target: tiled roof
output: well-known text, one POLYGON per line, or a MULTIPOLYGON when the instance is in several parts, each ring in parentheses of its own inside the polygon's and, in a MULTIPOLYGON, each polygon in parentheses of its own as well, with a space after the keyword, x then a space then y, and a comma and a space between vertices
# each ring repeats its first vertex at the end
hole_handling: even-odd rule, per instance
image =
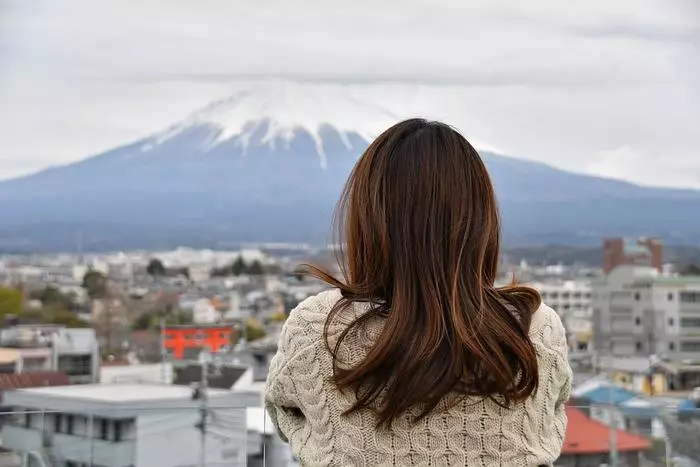
POLYGON ((50 386, 55 386, 70 385, 70 380, 66 374, 62 372, 30 372, 26 373, 0 374, 0 391, 27 388, 50 386))
POLYGON ((71 384, 68 376, 62 372, 31 372, 27 373, 0 374, 0 403, 2 400, 2 394, 6 391, 18 389, 54 386, 63 386, 71 384))
MULTIPOLYGON (((588 417, 580 410, 567 405, 566 411, 568 419, 568 425, 561 455, 600 454, 608 453, 610 449, 610 428, 588 417)), ((649 449, 651 445, 649 440, 640 436, 634 435, 621 430, 617 430, 617 448, 618 452, 640 451, 649 449)))

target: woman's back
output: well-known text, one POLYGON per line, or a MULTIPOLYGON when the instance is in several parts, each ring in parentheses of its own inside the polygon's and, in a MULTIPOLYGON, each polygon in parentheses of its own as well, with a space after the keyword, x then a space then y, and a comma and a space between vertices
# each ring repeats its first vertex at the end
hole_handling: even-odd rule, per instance
MULTIPOLYGON (((332 290, 308 299, 292 312, 284 329, 277 354, 271 363, 266 397, 268 410, 281 435, 288 440, 296 457, 306 466, 411 466, 415 465, 446 466, 484 465, 519 466, 551 465, 559 456, 566 428, 565 403, 569 396, 571 381, 564 330, 558 315, 545 305, 534 314, 529 334, 537 353, 539 373, 539 387, 530 397, 507 408, 490 399, 472 396, 459 401, 456 394, 448 395, 440 406, 418 422, 413 421, 421 409, 410 410, 395 420, 391 429, 377 429, 374 410, 366 409, 343 415, 356 402, 353 393, 340 392, 332 381, 333 359, 323 340, 324 327, 329 311, 340 299, 340 291, 332 290)), ((382 317, 374 317, 348 335, 339 349, 339 357, 350 365, 357 365, 362 361, 380 333, 383 325, 382 317)), ((356 304, 328 330, 332 341, 353 319, 367 312, 367 305, 356 304)))
POLYGON ((490 177, 481 157, 461 134, 445 124, 414 119, 399 123, 381 134, 357 161, 338 205, 340 279, 319 268, 309 267, 308 272, 337 289, 306 301, 290 317, 270 369, 267 404, 280 432, 305 465, 535 465, 552 463, 558 456, 566 425, 563 405, 568 396, 570 380, 564 333, 557 315, 542 305, 538 291, 518 284, 497 287, 500 247, 500 213, 490 177))

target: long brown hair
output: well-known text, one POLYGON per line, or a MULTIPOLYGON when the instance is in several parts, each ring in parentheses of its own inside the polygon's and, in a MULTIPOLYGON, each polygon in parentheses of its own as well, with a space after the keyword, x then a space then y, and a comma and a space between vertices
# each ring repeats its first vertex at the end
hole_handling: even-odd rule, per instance
POLYGON ((538 370, 535 350, 528 336, 532 314, 540 304, 540 295, 531 288, 514 285, 495 288, 499 258, 500 228, 498 208, 489 174, 477 151, 454 129, 441 123, 412 118, 388 129, 373 142, 357 162, 347 182, 336 211, 342 281, 320 268, 310 267, 310 273, 341 290, 342 298, 328 314, 325 331, 326 344, 334 359, 334 381, 340 390, 354 390, 356 402, 348 413, 367 407, 377 412, 377 426, 386 426, 410 408, 420 407, 418 420, 433 411, 447 394, 488 397, 505 406, 528 397, 538 386, 538 370), (349 369, 340 364, 337 356, 342 342, 351 330, 380 315, 385 322, 380 335, 361 363, 349 369), (329 324, 353 302, 370 302, 369 311, 353 321, 331 346, 329 339, 329 324))

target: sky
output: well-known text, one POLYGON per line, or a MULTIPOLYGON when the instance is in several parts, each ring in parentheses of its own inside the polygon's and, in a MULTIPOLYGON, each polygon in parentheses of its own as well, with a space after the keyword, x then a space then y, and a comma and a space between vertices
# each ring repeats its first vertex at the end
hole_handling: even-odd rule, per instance
POLYGON ((162 130, 212 101, 227 97, 246 83, 281 80, 346 87, 398 115, 435 117, 454 125, 480 147, 574 171, 607 176, 655 186, 700 187, 700 3, 690 0, 590 0, 586 2, 474 0, 255 0, 200 0, 193 2, 126 0, 99 3, 92 0, 0 0, 0 180, 76 161, 162 130))

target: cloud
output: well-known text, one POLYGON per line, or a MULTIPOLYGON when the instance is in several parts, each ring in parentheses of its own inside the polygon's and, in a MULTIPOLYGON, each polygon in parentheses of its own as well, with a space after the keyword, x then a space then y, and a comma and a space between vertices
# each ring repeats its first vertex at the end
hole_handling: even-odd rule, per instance
POLYGON ((622 146, 614 149, 602 151, 595 156, 592 162, 585 167, 586 171, 592 174, 610 177, 620 177, 623 173, 625 178, 643 185, 656 186, 682 186, 700 189, 700 167, 694 167, 693 163, 698 161, 698 154, 665 154, 651 153, 628 146, 622 146))
MULTIPOLYGON (((118 2, 92 2, 88 0, 37 1, 8 0, 0 5, 0 55, 3 65, 0 84, 0 179, 83 158, 160 130, 215 99, 226 97, 244 82, 273 78, 326 82, 363 88, 359 92, 399 114, 428 115, 454 123, 479 144, 572 170, 587 170, 593 157, 604 169, 629 178, 613 147, 643 148, 644 154, 664 154, 679 161, 677 167, 689 173, 700 167, 700 162, 686 155, 698 155, 696 124, 700 119, 700 63, 697 46, 698 22, 692 1, 598 0, 574 4, 552 0, 533 2, 436 0, 334 1, 319 0, 235 2, 216 0, 188 2, 122 0, 118 2)), ((664 182, 676 185, 688 182, 685 178, 667 176, 664 182)))

